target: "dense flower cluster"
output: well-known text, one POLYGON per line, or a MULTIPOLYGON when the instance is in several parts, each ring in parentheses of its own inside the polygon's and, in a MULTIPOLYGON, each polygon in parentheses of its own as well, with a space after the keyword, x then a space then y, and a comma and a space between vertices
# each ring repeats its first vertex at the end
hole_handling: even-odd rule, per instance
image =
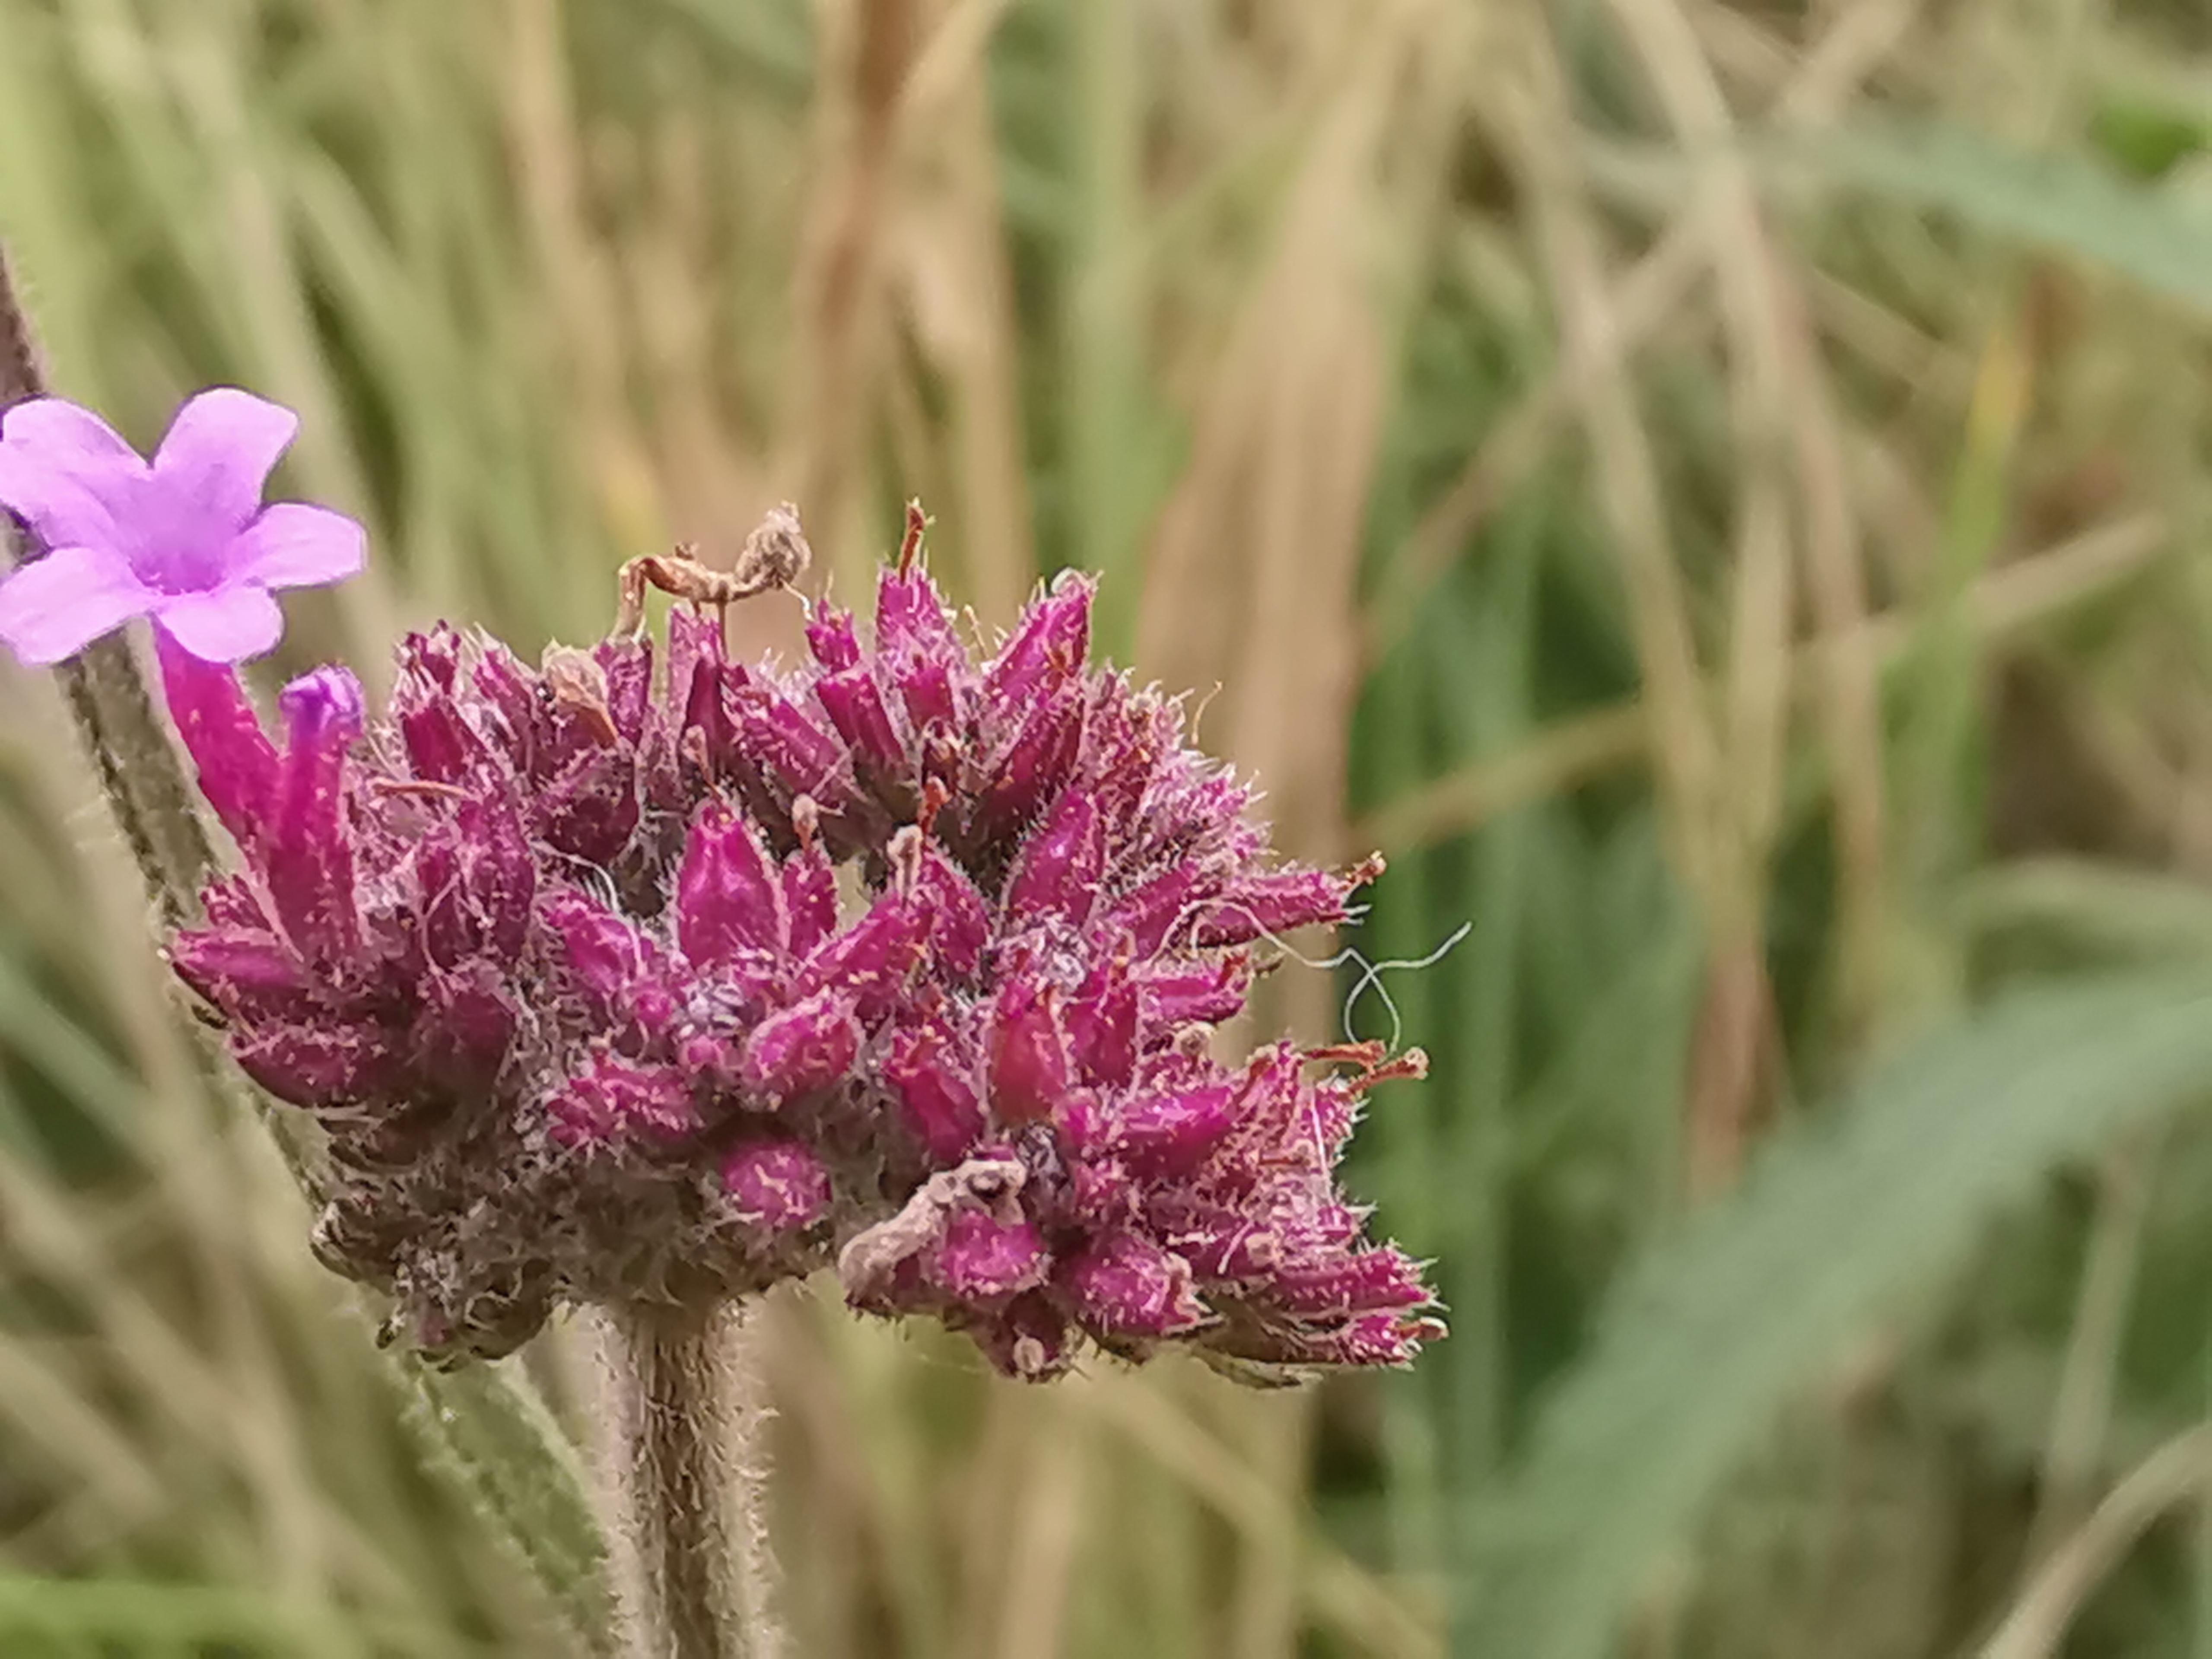
POLYGON ((442 628, 404 641, 391 707, 372 723, 350 676, 324 669, 283 692, 281 744, 264 733, 233 674, 164 641, 161 657, 173 716, 245 866, 208 894, 208 922, 173 941, 176 971, 221 1014, 238 1061, 273 1094, 312 1110, 327 1131, 338 1181, 317 1232, 325 1263, 392 1295, 404 1334, 434 1353, 499 1355, 531 1335, 559 1302, 745 1293, 834 1261, 854 1305, 879 1314, 929 1313, 968 1333, 1001 1370, 1033 1379, 1065 1370, 1085 1340, 1135 1358, 1170 1339, 1237 1369, 1401 1363, 1438 1329, 1414 1263, 1370 1243, 1332 1173, 1365 1089, 1420 1066, 1366 1045, 1308 1053, 1275 1043, 1235 1066, 1212 1057, 1211 1036, 1244 1006, 1258 946, 1279 932, 1340 920, 1376 864, 1341 875, 1271 861, 1242 785, 1185 744, 1180 707, 1088 662, 1091 584, 1063 577, 980 664, 918 563, 913 538, 880 582, 872 638, 832 609, 811 619, 811 662, 786 673, 730 659, 712 609, 672 614, 665 665, 631 627, 587 652, 556 647, 533 670, 495 641, 442 628))

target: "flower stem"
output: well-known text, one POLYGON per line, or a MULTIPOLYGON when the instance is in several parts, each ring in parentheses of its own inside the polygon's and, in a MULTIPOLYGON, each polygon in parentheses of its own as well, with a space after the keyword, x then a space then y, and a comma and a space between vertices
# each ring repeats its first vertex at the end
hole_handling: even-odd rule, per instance
POLYGON ((603 1463, 609 1513, 614 1522, 617 1595, 629 1659, 778 1659, 782 1643, 768 1607, 772 1576, 759 1496, 762 1413, 739 1352, 736 1304, 720 1302, 702 1307, 631 1304, 599 1311, 600 1359, 605 1387, 603 1463))

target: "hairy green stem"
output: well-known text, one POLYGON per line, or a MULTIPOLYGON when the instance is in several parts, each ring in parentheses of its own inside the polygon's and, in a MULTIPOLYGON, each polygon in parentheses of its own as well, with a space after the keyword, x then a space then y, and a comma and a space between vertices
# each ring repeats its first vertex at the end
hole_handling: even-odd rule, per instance
POLYGON ((628 1659, 777 1659, 782 1645, 769 1608, 772 1575, 759 1495, 762 1412, 741 1356, 736 1304, 695 1306, 632 1304, 599 1311, 599 1357, 605 1392, 601 1417, 606 1509, 614 1520, 617 1593, 628 1659))

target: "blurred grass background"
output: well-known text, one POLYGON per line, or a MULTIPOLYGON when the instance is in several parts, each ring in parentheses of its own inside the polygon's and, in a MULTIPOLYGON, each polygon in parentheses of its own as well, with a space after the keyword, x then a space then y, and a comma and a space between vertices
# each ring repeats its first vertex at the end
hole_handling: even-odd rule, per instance
MULTIPOLYGON (((934 512, 933 562, 988 625, 1054 568, 1097 568, 1114 653, 1205 698, 1202 738, 1260 777, 1285 847, 1312 858, 1391 857, 1355 944, 1370 961, 1442 960, 1360 992, 1352 1024, 1429 1048, 1433 1079, 1377 1098, 1352 1176, 1385 1230, 1437 1261, 1455 1330, 1413 1374, 1253 1396, 1175 1362, 1030 1392, 988 1378, 958 1344, 849 1322, 825 1296, 778 1298, 757 1337, 778 1417, 776 1512, 798 1652, 811 1656, 1498 1656, 1502 1659, 1939 1659, 1976 1652, 2212 1657, 2212 17, 2197 0, 0 0, 0 220, 62 388, 148 440, 188 389, 235 380, 304 412, 285 486, 362 514, 379 551, 367 579, 295 603, 283 669, 343 653, 374 682, 395 629, 440 614, 483 622, 526 647, 602 631, 620 558, 686 538, 726 557, 769 503, 801 502, 823 576, 854 594, 915 493, 934 512)), ((311 1264, 283 1173, 204 1091, 148 938, 145 908, 47 681, 8 670, 0 695, 0 1654, 434 1656, 551 1651, 526 1580, 419 1460, 342 1287, 311 1264)), ((1282 973, 1267 1018, 1334 1032, 1359 974, 1282 973)), ((530 1358, 572 1413, 589 1409, 568 1343, 530 1358)))

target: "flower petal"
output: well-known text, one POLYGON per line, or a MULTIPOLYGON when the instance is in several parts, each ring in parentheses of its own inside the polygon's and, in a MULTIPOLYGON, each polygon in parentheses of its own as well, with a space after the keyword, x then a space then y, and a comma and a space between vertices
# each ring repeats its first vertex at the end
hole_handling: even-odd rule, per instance
POLYGON ((173 511, 192 514, 210 533, 234 532, 245 526, 257 511, 268 475, 297 433, 298 417, 287 409, 234 387, 216 387, 197 395, 179 409, 154 458, 154 472, 173 511))
POLYGON ((42 398, 15 404, 0 417, 0 503, 22 518, 50 548, 73 546, 114 547, 118 540, 117 522, 131 493, 149 476, 145 461, 97 415, 61 398, 42 398))
POLYGON ((305 503, 279 502, 263 510, 237 537, 227 571, 228 578, 271 588, 321 585, 342 580, 361 572, 366 559, 366 532, 358 522, 333 510, 305 503))
POLYGON ((261 587, 231 584, 210 592, 159 597, 157 620, 180 647, 209 662, 236 662, 262 654, 274 647, 282 633, 283 617, 275 600, 261 587))
MULTIPOLYGON (((361 686, 349 670, 326 665, 289 683, 278 697, 287 737, 260 871, 281 929, 302 957, 319 968, 345 962, 358 954, 361 923, 345 793, 348 750, 361 732, 363 710, 361 686)), ((458 1026, 449 1022, 440 1045, 465 1054, 473 1046, 466 1027, 483 1035, 489 1018, 481 1003, 456 983, 458 1026)))
MULTIPOLYGON (((182 743, 196 765, 201 792, 250 861, 264 848, 279 774, 279 757, 234 672, 228 666, 204 662, 157 625, 154 640, 167 706, 182 743)), ((266 930, 268 924, 257 904, 241 923, 266 930)))
POLYGON ((782 951, 789 937, 788 914, 777 871, 745 818, 710 800, 692 823, 677 880, 676 930, 679 945, 688 963, 697 968, 729 961, 748 949, 782 951))
POLYGON ((848 1000, 827 990, 795 1005, 770 1014, 752 1028, 743 1051, 742 1076, 750 1089, 768 1105, 834 1087, 850 1073, 863 1036, 848 1000))
POLYGON ((27 665, 45 665, 65 659, 131 618, 147 613, 159 597, 141 585, 125 558, 106 548, 65 545, 21 568, 0 583, 0 637, 27 665))

